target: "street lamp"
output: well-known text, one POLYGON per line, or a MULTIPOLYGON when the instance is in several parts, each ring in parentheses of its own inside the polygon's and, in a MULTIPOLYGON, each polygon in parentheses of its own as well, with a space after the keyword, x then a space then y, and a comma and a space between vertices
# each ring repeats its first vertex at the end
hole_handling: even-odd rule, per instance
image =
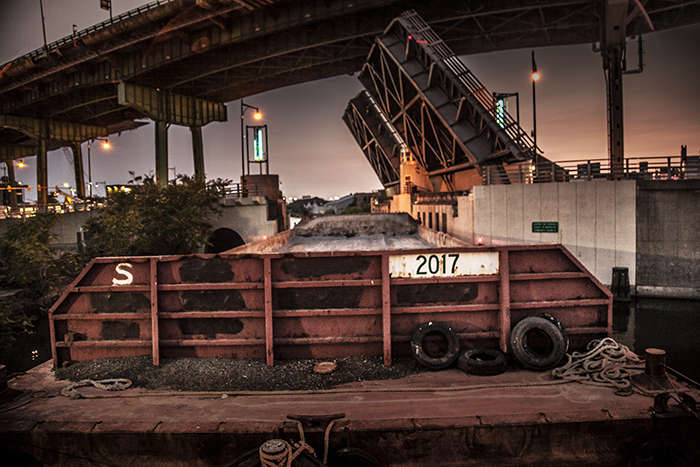
POLYGON ((93 187, 91 171, 91 151, 92 141, 96 140, 104 142, 102 144, 103 149, 107 150, 111 149, 111 145, 108 138, 99 138, 99 137, 87 141, 88 157, 88 175, 89 193, 89 197, 92 198, 93 196, 93 187))
POLYGON ((26 167, 26 164, 23 160, 19 160, 16 164, 19 169, 26 167))
POLYGON ((535 59, 535 53, 532 49, 531 54, 532 71, 531 74, 533 103, 533 132, 534 152, 535 150, 534 158, 535 168, 537 168, 538 156, 537 136, 536 123, 536 82, 540 80, 541 76, 536 64, 535 59))
POLYGON ((263 116, 259 108, 254 106, 249 105, 243 102, 241 98, 240 105, 241 145, 241 155, 242 173, 241 177, 245 176, 245 131, 244 127, 245 113, 248 109, 255 111, 254 116, 255 120, 260 120, 263 116))

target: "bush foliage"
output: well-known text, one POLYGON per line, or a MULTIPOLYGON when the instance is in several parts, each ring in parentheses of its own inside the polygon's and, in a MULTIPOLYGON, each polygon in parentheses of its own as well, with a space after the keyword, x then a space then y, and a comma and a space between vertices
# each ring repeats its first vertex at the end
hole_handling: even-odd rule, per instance
POLYGON ((13 293, 0 300, 0 350, 7 350, 15 343, 18 336, 32 332, 34 323, 46 312, 61 290, 80 269, 83 263, 78 255, 59 251, 49 246, 53 237, 51 230, 57 220, 57 215, 43 214, 25 220, 9 219, 5 221, 3 234, 0 238, 0 283, 3 289, 10 289, 13 293))
POLYGON ((58 219, 58 215, 43 214, 27 219, 9 219, 5 221, 3 233, 0 237, 0 289, 4 289, 6 297, 0 299, 0 361, 9 359, 15 343, 34 333, 34 324, 46 314, 62 289, 75 277, 90 258, 98 256, 116 256, 182 254, 194 253, 205 244, 210 225, 208 221, 219 213, 219 200, 227 181, 218 179, 207 183, 181 175, 165 187, 158 187, 151 178, 134 177, 131 191, 116 192, 107 199, 105 207, 94 212, 85 225, 86 245, 82 253, 69 253, 58 250, 51 246, 54 236, 51 231, 58 219))
POLYGON ((91 257, 100 256, 156 255, 171 254, 184 254, 196 252, 206 241, 208 232, 211 226, 208 221, 220 212, 218 200, 227 181, 217 180, 206 182, 181 175, 165 187, 160 187, 150 178, 136 177, 136 181, 143 182, 129 190, 113 193, 108 200, 105 207, 92 216, 84 226, 86 241, 86 254, 91 257))

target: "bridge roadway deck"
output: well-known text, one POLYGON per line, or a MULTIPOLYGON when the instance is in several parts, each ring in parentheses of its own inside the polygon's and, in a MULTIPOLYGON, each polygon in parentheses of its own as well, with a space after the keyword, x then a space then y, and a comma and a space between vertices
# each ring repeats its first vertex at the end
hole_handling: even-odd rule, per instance
MULTIPOLYGON (((321 415, 344 412, 347 420, 337 423, 331 436, 331 448, 351 443, 373 453, 383 465, 453 465, 556 462, 568 465, 615 464, 622 460, 631 446, 652 436, 672 436, 675 442, 697 439, 700 423, 678 412, 653 416, 650 408, 653 399, 639 395, 619 397, 610 389, 573 383, 533 386, 550 381, 548 374, 514 370, 492 378, 467 375, 458 370, 416 374, 401 379, 345 384, 334 392, 270 394, 176 393, 133 388, 119 393, 107 393, 94 389, 81 389, 82 394, 95 398, 71 399, 58 394, 66 382, 54 380, 49 361, 12 380, 9 387, 26 392, 0 407, 0 443, 23 449, 48 464, 73 464, 81 459, 112 465, 129 460, 140 465, 218 465, 270 438, 298 439, 295 425, 285 420, 288 413, 321 415), (489 385, 481 389, 464 389, 476 385, 489 385)), ((307 431, 307 440, 321 452, 321 426, 307 431)))

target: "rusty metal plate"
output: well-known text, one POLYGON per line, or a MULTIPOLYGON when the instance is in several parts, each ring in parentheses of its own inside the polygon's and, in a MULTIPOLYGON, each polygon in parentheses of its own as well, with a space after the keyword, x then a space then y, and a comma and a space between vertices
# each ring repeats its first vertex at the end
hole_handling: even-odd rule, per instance
POLYGON ((489 251, 485 252, 448 252, 400 255, 389 256, 390 277, 415 277, 419 278, 442 277, 449 277, 499 274, 499 259, 498 252, 489 251))

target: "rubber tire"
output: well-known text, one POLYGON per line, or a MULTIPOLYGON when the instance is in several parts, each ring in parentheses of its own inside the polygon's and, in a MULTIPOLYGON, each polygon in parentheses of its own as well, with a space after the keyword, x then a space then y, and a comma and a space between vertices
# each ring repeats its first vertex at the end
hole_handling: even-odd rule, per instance
POLYGON ((570 342, 569 339, 568 334, 563 326, 559 320, 554 316, 548 313, 540 313, 535 316, 542 317, 550 321, 558 327, 564 336, 566 342, 566 346, 565 353, 566 351, 568 354, 570 342))
POLYGON ((430 321, 419 326, 414 333, 410 343, 413 356, 419 363, 430 370, 441 370, 449 367, 458 359, 460 343, 456 334, 448 324, 442 322, 430 321), (430 357, 425 351, 423 347, 423 341, 426 335, 434 332, 441 333, 447 341, 448 345, 447 352, 442 357, 430 357))
POLYGON ((493 349, 478 348, 465 351, 460 356, 458 360, 457 366, 466 373, 483 376, 497 375, 506 371, 507 366, 505 354, 499 350, 493 349), (481 356, 487 358, 479 358, 481 356))
POLYGON ((511 332, 510 339, 511 352, 514 358, 525 367, 534 370, 545 370, 553 368, 564 358, 568 349, 568 339, 563 329, 550 319, 544 316, 529 316, 519 321, 513 328, 511 332), (538 329, 548 336, 552 343, 552 350, 549 354, 544 356, 536 354, 527 348, 525 337, 527 333, 535 329, 538 329))

